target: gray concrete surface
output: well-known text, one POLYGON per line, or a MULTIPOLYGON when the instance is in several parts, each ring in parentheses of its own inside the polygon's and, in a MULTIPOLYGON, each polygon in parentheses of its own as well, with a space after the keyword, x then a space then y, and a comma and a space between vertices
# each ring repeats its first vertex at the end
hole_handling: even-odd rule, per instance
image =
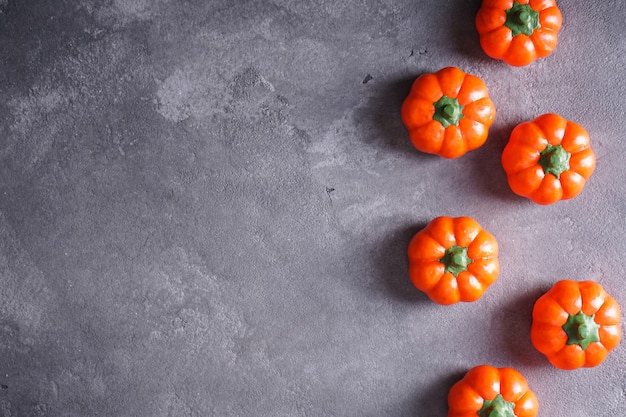
POLYGON ((514 69, 483 55, 473 23, 478 0, 214 1, 186 0, 2 0, 0 8, 0 416, 393 416, 446 416, 446 391, 472 366, 485 363, 522 370, 539 399, 543 417, 626 416, 626 346, 620 345, 599 368, 566 372, 555 369, 532 347, 528 336, 533 301, 558 278, 595 279, 626 305, 624 278, 625 220, 624 116, 626 111, 624 0, 596 2, 562 1, 564 24, 555 54, 528 67, 514 69), (414 151, 399 118, 399 107, 415 76, 453 64, 484 79, 499 112, 486 145, 458 160, 445 160, 414 151), (598 157, 597 170, 579 198, 543 208, 516 196, 509 190, 498 157, 514 124, 547 112, 558 113, 587 127, 598 157), (438 215, 471 215, 500 240, 501 277, 479 302, 446 307, 435 305, 408 283, 406 249, 410 236, 438 215))

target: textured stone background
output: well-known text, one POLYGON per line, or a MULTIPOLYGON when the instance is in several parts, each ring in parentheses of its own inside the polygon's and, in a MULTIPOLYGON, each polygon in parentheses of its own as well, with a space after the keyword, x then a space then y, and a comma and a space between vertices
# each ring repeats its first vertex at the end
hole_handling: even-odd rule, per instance
POLYGON ((595 2, 562 1, 564 25, 556 53, 526 68, 513 68, 487 58, 480 49, 473 22, 478 0, 214 1, 186 0, 1 0, 0 15, 0 416, 445 416, 447 390, 471 367, 481 363, 516 367, 525 374, 541 403, 541 415, 557 417, 626 416, 626 348, 620 345, 599 368, 567 372, 554 369, 532 347, 528 335, 532 302, 558 278, 595 279, 626 306, 624 270, 626 198, 624 188, 626 31, 623 0, 595 2), (445 160, 415 152, 399 119, 399 107, 415 76, 453 64, 484 79, 499 112, 486 146, 457 160, 445 160), (436 306, 408 283, 405 249, 411 236, 436 215, 472 215, 500 240, 502 272, 498 281, 479 302, 448 307, 436 306), (558 113, 588 128, 598 157, 598 169, 579 198, 544 208, 511 194, 498 158, 513 125, 546 112, 558 113))

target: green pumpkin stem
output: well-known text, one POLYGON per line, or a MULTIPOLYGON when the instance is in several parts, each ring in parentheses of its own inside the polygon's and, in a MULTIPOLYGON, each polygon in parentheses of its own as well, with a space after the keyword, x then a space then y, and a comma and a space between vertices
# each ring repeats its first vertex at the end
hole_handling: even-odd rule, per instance
POLYGON ((452 125, 457 126, 460 120, 464 117, 463 112, 464 107, 459 102, 457 98, 451 98, 443 95, 437 102, 433 103, 435 108, 435 112, 432 119, 440 122, 443 126, 445 128, 452 125))
POLYGON ((540 153, 539 163, 546 174, 552 174, 559 178, 562 173, 570 169, 570 163, 571 154, 564 149, 561 145, 552 145, 548 144, 546 148, 540 153))
POLYGON ((466 270, 467 270, 468 265, 474 261, 467 255, 468 248, 455 245, 446 250, 444 256, 438 261, 444 264, 445 268, 445 273, 450 272, 454 275, 455 279, 458 275, 458 274, 466 270))
POLYGON ((531 8, 529 4, 521 4, 517 2, 514 2, 513 6, 506 11, 506 20, 504 24, 507 27, 512 31, 512 35, 515 36, 522 34, 529 36, 536 30, 540 28, 539 17, 539 13, 535 10, 531 8))
POLYGON ((595 315, 588 316, 581 311, 575 315, 569 315, 567 322, 562 327, 568 337, 567 345, 578 344, 584 350, 586 350, 590 343, 599 341, 599 331, 600 325, 597 324, 594 319, 595 315))

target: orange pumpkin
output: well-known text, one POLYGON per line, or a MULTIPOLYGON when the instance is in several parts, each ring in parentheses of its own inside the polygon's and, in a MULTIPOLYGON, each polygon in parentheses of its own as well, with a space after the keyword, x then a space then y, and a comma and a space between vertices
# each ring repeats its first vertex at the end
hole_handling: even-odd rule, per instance
POLYGON ((494 104, 489 97, 486 85, 480 78, 466 73, 456 67, 447 67, 435 73, 424 74, 415 80, 409 94, 402 104, 401 117, 407 129, 411 142, 418 150, 448 158, 456 158, 483 145, 487 139, 488 131, 494 120, 496 112, 494 104))
POLYGON ((488 365, 480 365, 473 368, 459 381, 450 390, 448 396, 449 411, 448 417, 534 417, 538 414, 539 404, 535 394, 531 391, 525 378, 520 372, 512 368, 498 368, 488 365))
POLYGON ((536 349, 543 353, 554 367, 567 370, 585 367, 595 367, 604 361, 610 351, 619 344, 621 337, 620 316, 620 306, 612 297, 608 295, 601 285, 593 281, 585 281, 561 280, 535 302, 532 315, 531 340, 536 349))
POLYGON ((562 15, 554 0, 484 0, 476 17, 476 27, 479 34, 481 47, 487 55, 495 59, 499 59, 513 66, 522 66, 530 64, 539 58, 545 57, 552 53, 558 42, 558 33, 562 25, 562 15))
POLYGON ((528 198, 536 203, 544 205, 572 198, 578 195, 595 169, 596 163, 595 154, 591 148, 589 135, 583 127, 556 114, 544 114, 531 121, 521 123, 514 128, 500 158, 511 189, 517 194, 528 198))
POLYGON ((409 275, 414 286, 425 293, 436 303, 447 305, 462 301, 469 302, 477 300, 496 279, 499 273, 498 245, 494 236, 482 228, 476 220, 468 217, 453 217, 442 216, 433 220, 412 238, 408 248, 409 268, 409 275))

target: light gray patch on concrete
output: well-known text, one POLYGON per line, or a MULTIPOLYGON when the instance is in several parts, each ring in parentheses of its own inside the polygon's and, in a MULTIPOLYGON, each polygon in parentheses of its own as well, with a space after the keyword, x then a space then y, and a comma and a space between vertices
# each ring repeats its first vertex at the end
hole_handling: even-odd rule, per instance
POLYGON ((27 340, 32 340, 49 325, 48 318, 48 311, 54 308, 57 299, 46 283, 46 277, 33 261, 28 253, 23 248, 4 215, 0 211, 0 237, 3 243, 2 250, 0 254, 0 274, 3 280, 1 292, 0 313, 2 320, 8 327, 15 326, 15 335, 23 339, 19 343, 28 343, 27 340))
POLYGON ((192 116, 199 119, 210 119, 215 116, 227 116, 231 114, 243 114, 248 116, 251 120, 270 119, 275 116, 274 107, 280 106, 280 97, 275 94, 275 88, 255 67, 246 67, 229 80, 223 80, 217 71, 210 68, 210 60, 197 59, 190 62, 183 68, 178 68, 162 82, 157 81, 159 88, 156 94, 157 110, 164 118, 175 123, 183 121, 192 116))
POLYGON ((7 143, 9 149, 14 147, 22 152, 20 158, 26 160, 26 166, 30 169, 42 160, 49 151, 53 143, 55 135, 59 134, 63 125, 59 119, 61 115, 65 113, 72 100, 76 97, 76 92, 63 88, 56 88, 46 84, 34 86, 25 96, 13 98, 7 103, 12 121, 10 128, 14 133, 12 137, 20 139, 12 143, 7 143))
POLYGON ((172 121, 177 122, 187 119, 191 114, 189 101, 192 95, 196 90, 194 86, 181 70, 177 70, 164 81, 157 92, 158 102, 158 110, 161 115, 167 119, 172 121))
POLYGON ((133 23, 149 21, 157 15, 160 5, 167 2, 164 0, 151 1, 149 0, 115 0, 108 2, 104 2, 93 7, 92 2, 85 2, 89 8, 93 10, 96 17, 101 23, 114 28, 121 28, 129 25, 133 23))

